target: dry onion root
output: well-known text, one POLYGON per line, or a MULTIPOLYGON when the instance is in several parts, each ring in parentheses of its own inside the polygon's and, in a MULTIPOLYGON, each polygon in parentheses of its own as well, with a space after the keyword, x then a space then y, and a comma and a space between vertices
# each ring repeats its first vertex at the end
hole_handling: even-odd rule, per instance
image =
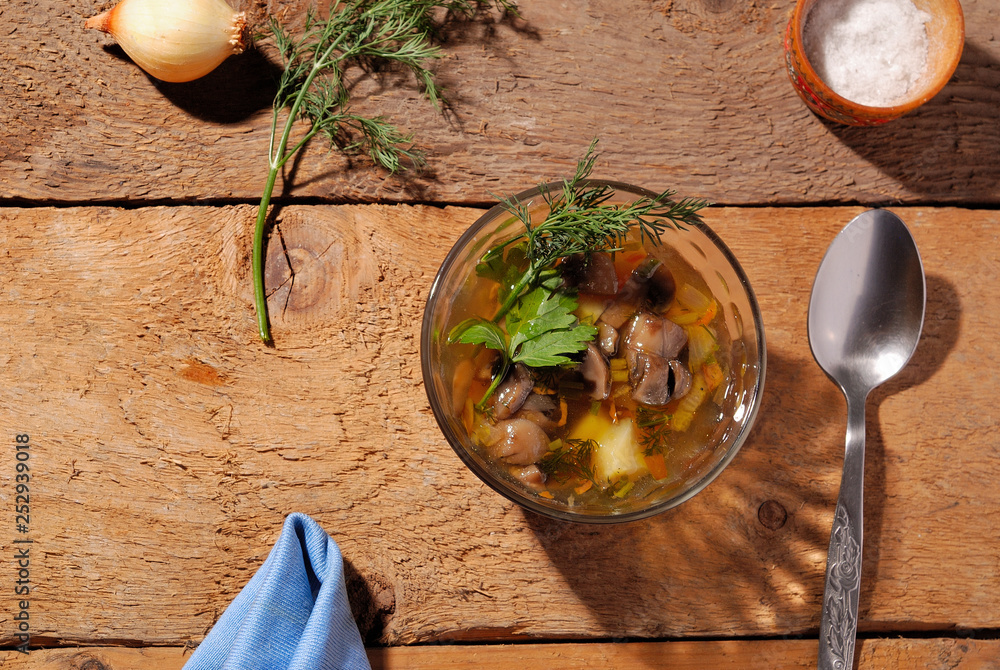
POLYGON ((208 74, 231 55, 242 53, 248 44, 247 27, 244 12, 236 12, 223 0, 124 0, 112 9, 87 20, 84 27, 97 29, 112 35, 128 56, 150 75, 167 82, 188 82, 208 74))

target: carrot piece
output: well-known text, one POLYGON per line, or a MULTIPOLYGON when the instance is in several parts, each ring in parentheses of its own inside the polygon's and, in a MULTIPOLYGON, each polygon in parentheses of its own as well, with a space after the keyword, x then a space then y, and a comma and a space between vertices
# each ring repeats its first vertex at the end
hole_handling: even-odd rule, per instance
POLYGON ((617 276, 619 290, 624 285, 634 271, 647 256, 647 253, 643 250, 629 251, 616 254, 616 261, 614 264, 615 271, 617 276))
POLYGON ((703 364, 702 368, 702 372, 707 384, 709 392, 714 390, 724 381, 725 376, 721 367, 717 361, 712 360, 703 364))
POLYGON ((466 398, 465 404, 463 409, 462 418, 463 424, 469 434, 473 433, 474 413, 474 405, 471 398, 466 398))
POLYGON ((714 319, 718 310, 718 306, 716 301, 712 300, 705 312, 694 322, 694 325, 706 325, 714 319))
POLYGON ((548 499, 552 499, 554 498, 553 494, 548 491, 541 491, 537 494, 541 497, 547 498, 548 499))
POLYGON ((589 480, 587 480, 577 487, 574 490, 577 495, 581 495, 586 492, 592 487, 593 483, 589 480))
POLYGON ((466 359, 458 364, 452 378, 452 396, 454 399, 454 409, 456 413, 464 411, 465 400, 468 396, 474 379, 475 367, 472 360, 466 359))
POLYGON ((649 470, 652 477, 657 480, 665 479, 668 475, 668 473, 663 454, 657 453, 646 455, 644 457, 646 465, 649 470))

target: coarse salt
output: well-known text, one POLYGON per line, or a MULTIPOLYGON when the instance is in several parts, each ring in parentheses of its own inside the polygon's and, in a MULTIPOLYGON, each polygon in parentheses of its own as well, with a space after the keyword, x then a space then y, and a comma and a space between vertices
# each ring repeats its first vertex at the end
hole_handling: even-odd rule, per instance
POLYGON ((920 10, 909 0, 819 0, 809 12, 803 31, 803 41, 806 55, 817 74, 834 92, 851 101, 868 106, 885 107, 903 102, 907 93, 922 76, 927 64, 928 40, 925 24, 931 20, 930 14, 920 10))

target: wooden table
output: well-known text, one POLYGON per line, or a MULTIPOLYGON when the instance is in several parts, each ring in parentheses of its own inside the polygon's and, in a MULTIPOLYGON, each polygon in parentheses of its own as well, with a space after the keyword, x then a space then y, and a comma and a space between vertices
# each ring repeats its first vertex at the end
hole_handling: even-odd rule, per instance
MULTIPOLYGON (((165 85, 142 74, 105 35, 82 29, 83 20, 112 3, 83 0, 6 0, 0 8, 0 427, 0 504, 0 666, 7 668, 178 668, 263 561, 291 511, 311 514, 343 550, 353 608, 374 668, 703 668, 814 667, 827 544, 842 462, 846 403, 811 359, 805 325, 811 280, 829 241, 863 207, 888 206, 910 225, 924 260, 929 300, 923 336, 912 363, 869 401, 864 552, 858 655, 861 668, 979 668, 1000 666, 1000 460, 997 452, 1000 279, 1000 5, 990 0, 964 1, 968 37, 961 64, 943 92, 915 113, 880 128, 847 128, 819 120, 798 100, 783 69, 782 34, 793 4, 722 0, 525 0, 522 20, 482 20, 444 31, 446 57, 435 66, 451 104, 437 113, 406 78, 361 78, 356 87, 359 110, 384 113, 416 136, 429 157, 425 173, 392 177, 313 144, 279 184, 280 206, 268 245, 274 349, 256 340, 249 257, 256 201, 263 185, 273 66, 265 50, 233 58, 198 83, 165 85), (552 522, 523 511, 482 485, 451 452, 430 412, 420 374, 418 332, 429 285, 449 246, 498 194, 568 175, 593 136, 601 139, 597 175, 714 200, 707 219, 740 258, 762 303, 769 362, 763 407, 751 438, 730 467, 694 500, 656 518, 615 528, 552 522), (20 539, 30 539, 30 655, 14 650, 22 596, 15 595, 20 539), (30 439, 30 532, 15 530, 17 435, 30 439)), ((269 11, 302 16, 304 1, 241 2, 254 19, 269 11)))

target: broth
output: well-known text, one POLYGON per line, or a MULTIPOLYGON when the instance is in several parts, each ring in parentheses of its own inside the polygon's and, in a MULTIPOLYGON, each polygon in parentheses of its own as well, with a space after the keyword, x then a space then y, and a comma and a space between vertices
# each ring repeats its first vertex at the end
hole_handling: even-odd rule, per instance
MULTIPOLYGON (((557 267, 576 306, 573 313, 580 324, 595 326, 596 336, 571 364, 531 369, 512 366, 497 391, 484 398, 499 367, 500 354, 481 345, 446 342, 442 356, 443 373, 451 382, 452 409, 470 436, 471 446, 503 478, 526 493, 580 509, 625 511, 650 497, 664 495, 692 477, 699 476, 713 460, 715 443, 725 424, 724 400, 733 382, 732 346, 719 305, 699 273, 669 246, 631 236, 619 251, 563 260, 557 267), (606 364, 609 381, 601 389, 600 374, 606 364)), ((469 318, 492 319, 499 308, 497 280, 475 273, 466 280, 453 302, 448 321, 449 330, 469 318)), ((504 262, 520 263, 516 249, 507 251, 504 262)))

